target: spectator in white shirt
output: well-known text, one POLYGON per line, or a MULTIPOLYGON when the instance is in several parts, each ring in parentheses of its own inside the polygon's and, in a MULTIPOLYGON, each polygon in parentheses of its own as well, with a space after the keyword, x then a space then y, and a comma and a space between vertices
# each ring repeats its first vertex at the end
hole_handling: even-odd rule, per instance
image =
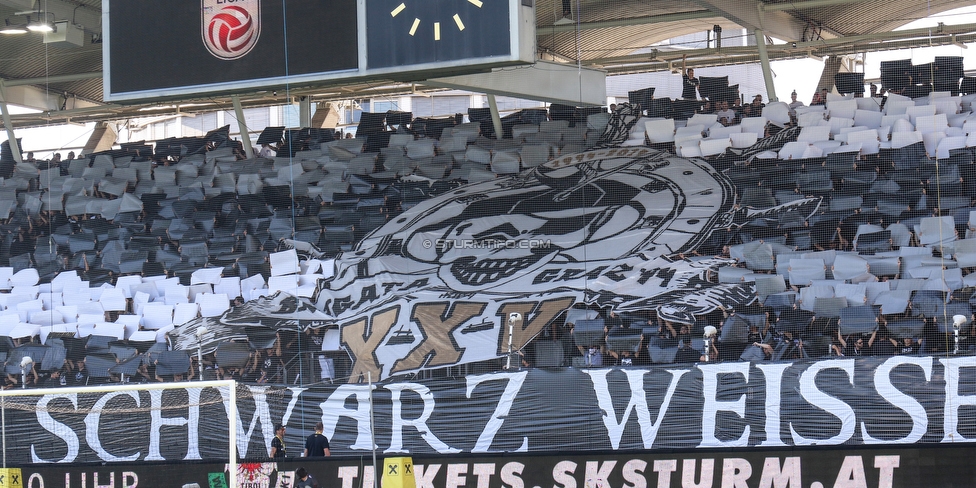
POLYGON ((276 150, 268 144, 263 144, 261 149, 259 153, 259 157, 267 159, 273 159, 276 155, 276 150))
POLYGON ((735 112, 729 109, 729 105, 727 101, 721 101, 720 104, 720 110, 716 112, 718 122, 719 122, 724 126, 729 126, 734 124, 735 118, 735 112))

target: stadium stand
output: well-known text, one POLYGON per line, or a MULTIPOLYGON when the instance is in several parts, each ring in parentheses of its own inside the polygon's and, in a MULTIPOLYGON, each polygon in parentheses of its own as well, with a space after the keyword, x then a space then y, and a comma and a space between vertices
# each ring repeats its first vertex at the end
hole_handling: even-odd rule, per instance
MULTIPOLYGON (((154 380, 161 375, 133 357, 164 357, 168 379, 192 378, 198 366, 170 354, 174 328, 199 317, 220 317, 237 296, 247 301, 281 292, 308 300, 338 253, 351 251, 362 238, 412 206, 466 184, 531 170, 555 157, 579 152, 599 141, 613 115, 557 105, 550 114, 534 108, 504 118, 504 139, 495 139, 485 114, 473 109, 470 124, 451 119, 410 120, 410 113, 363 115, 369 126, 357 139, 334 139, 312 131, 268 127, 259 140, 279 146, 278 158, 243 160, 223 129, 204 136, 142 143, 55 164, 17 164, 2 184, 0 298, 4 321, 0 351, 10 366, 27 354, 41 355, 29 383, 40 384, 50 372, 88 370, 85 381, 154 380)), ((789 221, 757 219, 696 249, 701 254, 734 257, 738 263, 719 271, 721 282, 754 284, 759 303, 718 316, 701 316, 685 323, 701 351, 700 335, 706 323, 723 323, 717 348, 720 359, 747 358, 749 342, 769 343, 766 358, 840 355, 851 336, 869 336, 877 353, 892 352, 907 339, 921 340, 923 353, 976 347, 971 325, 953 334, 952 315, 971 317, 976 278, 973 253, 976 224, 973 96, 934 91, 916 99, 892 93, 881 103, 864 103, 861 97, 829 95, 825 106, 797 108, 792 118, 785 103, 768 103, 759 117, 743 118, 730 128, 717 123, 713 114, 696 114, 685 120, 652 116, 674 113, 658 100, 648 101, 651 117, 638 120, 626 145, 646 145, 706 160, 735 183, 738 204, 756 211, 812 196, 824 198, 818 211, 807 218, 789 221), (733 316, 766 316, 769 320, 733 321, 733 316)), ((278 382, 299 381, 289 366, 303 357, 294 337, 258 337, 249 332, 250 353, 211 351, 204 360, 212 375, 278 382), (274 371, 261 371, 258 359, 261 351, 278 358, 274 371), (220 355, 237 359, 225 370, 220 355)), ((636 361, 669 361, 675 348, 677 323, 651 312, 623 317, 654 328, 641 338, 636 361)), ((583 353, 580 346, 558 349, 558 362, 544 353, 555 346, 534 351, 541 366, 569 365, 583 353)), ((728 80, 708 80, 718 92, 724 91, 728 80)), ((557 340, 571 333, 572 323, 554 333, 557 340)), ((307 331, 320 347, 324 330, 307 331)), ((7 386, 18 384, 16 371, 7 377, 7 386)))

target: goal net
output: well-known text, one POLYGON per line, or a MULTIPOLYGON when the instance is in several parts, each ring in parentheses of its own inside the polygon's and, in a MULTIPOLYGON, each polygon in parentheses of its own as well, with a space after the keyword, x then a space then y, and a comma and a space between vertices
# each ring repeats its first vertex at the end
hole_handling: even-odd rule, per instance
POLYGON ((236 486, 238 414, 237 401, 240 394, 248 395, 247 387, 239 387, 235 381, 201 381, 197 382, 113 385, 0 390, 0 432, 3 468, 31 463, 139 462, 147 461, 220 461, 227 464, 228 486, 236 486))

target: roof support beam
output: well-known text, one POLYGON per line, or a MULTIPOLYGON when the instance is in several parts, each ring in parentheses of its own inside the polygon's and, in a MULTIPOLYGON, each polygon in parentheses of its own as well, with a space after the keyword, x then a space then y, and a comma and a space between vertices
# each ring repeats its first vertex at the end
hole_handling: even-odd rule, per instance
MULTIPOLYGON (((811 53, 818 56, 848 54, 852 52, 872 52, 915 48, 918 44, 918 40, 893 40, 884 42, 865 41, 842 46, 833 51, 830 47, 817 48, 794 49, 782 44, 766 46, 770 60, 779 60, 805 58, 811 53)), ((724 66, 759 62, 759 57, 756 49, 751 47, 733 47, 717 51, 713 49, 689 51, 688 67, 724 66)), ((646 53, 628 57, 614 57, 615 63, 603 63, 607 72, 612 75, 640 73, 669 70, 668 60, 660 57, 652 61, 646 53)), ((952 44, 951 36, 943 35, 930 41, 932 46, 943 46, 952 44)), ((957 42, 970 43, 976 42, 976 34, 956 35, 957 42)))
POLYGON ((96 123, 94 128, 90 135, 89 139, 81 150, 80 154, 91 154, 111 149, 118 140, 118 134, 111 124, 105 121, 100 121, 96 123))
POLYGON ((92 79, 101 79, 104 74, 100 71, 96 72, 78 73, 60 75, 55 75, 44 77, 29 78, 11 79, 6 81, 6 86, 41 85, 49 83, 58 83, 80 81, 92 79))
MULTIPOLYGON (((925 44, 942 45, 950 44, 954 41, 962 43, 972 42, 976 37, 976 24, 943 25, 940 32, 936 27, 869 34, 806 42, 798 42, 795 48, 790 43, 766 45, 771 59, 779 59, 795 57, 805 57, 809 51, 820 56, 905 48, 918 43, 918 39, 925 39, 925 44)), ((587 62, 605 67, 608 71, 617 72, 617 65, 633 64, 650 65, 658 64, 662 69, 666 69, 667 62, 687 58, 689 66, 699 67, 703 66, 727 64, 724 59, 737 56, 756 55, 756 48, 751 46, 725 47, 719 50, 713 48, 695 49, 676 51, 659 51, 654 58, 648 53, 598 58, 592 59, 587 62)))
POLYGON ((818 8, 836 5, 847 5, 861 2, 865 0, 807 0, 805 1, 794 1, 779 3, 761 3, 760 8, 766 12, 794 10, 801 10, 818 8))
POLYGON ((61 99, 60 92, 49 92, 34 86, 16 86, 12 87, 5 84, 5 91, 3 97, 4 101, 9 104, 41 111, 46 111, 57 110, 61 99))
POLYGON ((842 58, 838 57, 831 57, 825 61, 823 70, 820 77, 817 87, 817 91, 824 89, 828 89, 828 92, 832 92, 835 86, 835 76, 839 71, 842 64, 842 58))
POLYGON ((0 78, 0 114, 6 130, 10 148, 13 157, 16 163, 22 163, 21 151, 17 140, 14 131, 7 103, 6 92, 4 85, 4 81, 0 78))
POLYGON ((306 96, 298 96, 299 102, 299 122, 301 127, 311 127, 311 99, 306 96))
POLYGON ((499 112, 494 94, 488 93, 487 98, 496 139, 502 139, 504 133, 499 112))
POLYGON ((603 29, 607 28, 651 24, 669 22, 674 22, 719 17, 714 11, 708 10, 696 10, 692 11, 622 19, 588 22, 583 22, 579 24, 572 24, 554 25, 550 27, 541 28, 537 30, 537 36, 545 36, 559 33, 574 32, 578 29, 583 30, 603 29))
MULTIPOLYGON (((226 98, 185 100, 166 104, 159 102, 129 105, 110 104, 70 108, 64 110, 12 115, 13 127, 20 128, 47 126, 58 123, 80 123, 140 117, 148 117, 174 114, 177 110, 184 115, 197 113, 234 110, 231 100, 226 98)), ((307 96, 314 102, 400 95, 411 93, 411 85, 386 84, 379 86, 345 90, 340 87, 322 88, 311 87, 291 90, 292 96, 307 96)), ((242 95, 241 102, 243 108, 263 107, 288 103, 285 98, 265 92, 262 94, 242 95)), ((443 89, 428 88, 426 92, 439 91, 443 89)))
POLYGON ((572 66, 538 61, 531 66, 517 69, 508 69, 502 68, 491 72, 429 79, 419 83, 423 85, 499 95, 578 106, 601 106, 606 103, 606 72, 587 67, 572 66))
POLYGON ((770 102, 774 102, 778 101, 771 72, 769 56, 766 47, 766 42, 764 34, 761 29, 757 29, 753 32, 755 37, 762 70, 768 98, 770 102))
POLYGON ((896 40, 913 39, 966 34, 976 32, 976 23, 967 23, 969 24, 943 25, 938 27, 922 28, 848 36, 831 39, 798 43, 798 49, 817 49, 821 47, 846 44, 852 44, 858 41, 871 40, 896 40))
POLYGON ((249 129, 247 126, 242 106, 240 97, 235 94, 232 98, 234 108, 241 136, 241 140, 247 159, 251 160, 254 156, 254 152, 249 135, 249 129))
POLYGON ((752 8, 745 2, 732 2, 721 0, 693 0, 698 4, 728 19, 749 30, 761 29, 767 34, 783 40, 794 41, 802 39, 806 24, 788 13, 780 11, 765 12, 762 8, 762 4, 756 0, 752 2, 752 8))

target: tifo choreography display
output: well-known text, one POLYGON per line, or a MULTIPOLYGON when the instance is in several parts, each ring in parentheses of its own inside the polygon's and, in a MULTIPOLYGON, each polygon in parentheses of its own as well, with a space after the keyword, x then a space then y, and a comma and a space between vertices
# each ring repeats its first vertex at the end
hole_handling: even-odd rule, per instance
MULTIPOLYGON (((480 123, 450 126, 439 135, 395 134, 374 154, 360 139, 334 141, 281 158, 240 161, 223 147, 227 134, 211 133, 196 153, 174 161, 105 154, 44 173, 46 192, 36 198, 47 219, 73 218, 45 237, 91 263, 87 269, 58 274, 58 266, 9 268, 7 305, 30 320, 9 331, 8 385, 71 384, 226 378, 251 383, 237 392, 241 413, 233 423, 241 456, 265 457, 278 419, 291 426, 323 422, 335 454, 370 451, 370 431, 385 452, 435 453, 884 444, 938 444, 976 439, 974 427, 963 413, 971 401, 972 323, 967 291, 972 241, 954 230, 963 207, 948 195, 963 194, 973 165, 969 148, 939 160, 939 171, 960 175, 958 189, 931 173, 922 143, 867 156, 843 151, 817 159, 775 159, 805 134, 799 127, 762 126, 772 134, 747 147, 730 147, 714 158, 678 157, 670 143, 653 144, 637 109, 624 104, 583 131, 562 123, 520 124, 511 129, 520 146, 481 137, 480 123), (549 132, 574 141, 543 158, 526 149, 549 132), (53 188, 79 188, 110 166, 96 188, 117 198, 58 193, 53 188), (911 177, 940 187, 941 199, 929 200, 930 191, 896 190, 911 177), (583 419, 564 436, 552 434, 553 421, 583 419), (128 233, 124 240, 102 229, 102 221, 128 233), (36 286, 36 306, 17 303, 36 286), (37 334, 44 346, 22 339, 37 334)), ((195 389, 188 382, 185 407, 180 393, 50 393, 20 398, 9 456, 29 462, 207 460, 226 455, 227 439, 210 435, 226 425, 229 393, 195 389), (122 429, 150 433, 143 447, 107 433, 122 429)))

